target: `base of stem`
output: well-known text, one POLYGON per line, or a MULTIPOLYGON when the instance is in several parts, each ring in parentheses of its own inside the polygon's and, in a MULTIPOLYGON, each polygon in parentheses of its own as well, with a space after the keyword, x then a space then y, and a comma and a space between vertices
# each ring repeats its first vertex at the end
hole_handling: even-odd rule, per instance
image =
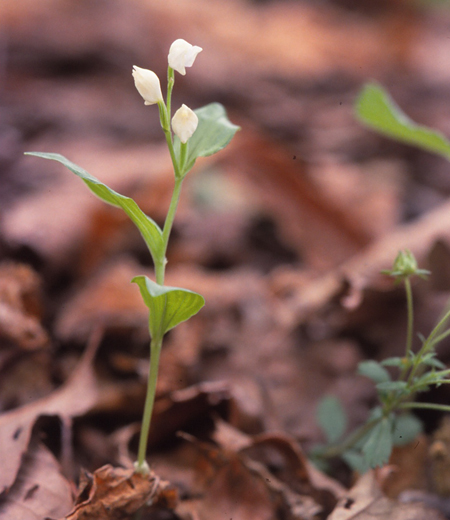
POLYGON ((145 460, 143 463, 139 464, 139 463, 137 460, 134 464, 135 473, 139 473, 143 475, 149 475, 150 473, 150 468, 147 462, 145 460))

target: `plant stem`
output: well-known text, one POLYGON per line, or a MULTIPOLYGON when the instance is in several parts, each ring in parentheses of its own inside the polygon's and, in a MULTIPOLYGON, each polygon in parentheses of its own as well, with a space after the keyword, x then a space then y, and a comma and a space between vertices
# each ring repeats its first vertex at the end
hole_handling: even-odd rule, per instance
POLYGON ((404 282, 405 282, 406 297, 407 303, 407 331, 406 346, 405 357, 408 359, 412 349, 413 330, 414 318, 413 300, 411 284, 409 277, 407 277, 404 282))
POLYGON ((152 338, 150 345, 151 354, 150 359, 148 381, 147 391, 142 422, 140 436, 138 454, 136 471, 143 473, 148 473, 148 467, 145 459, 146 457, 147 446, 151 420, 155 398, 160 355, 162 344, 162 338, 152 338))
MULTIPOLYGON (((159 103, 160 120, 166 139, 175 174, 175 183, 167 215, 164 224, 162 237, 163 247, 159 257, 154 261, 156 282, 160 285, 164 285, 166 263, 167 263, 166 255, 170 233, 172 228, 180 196, 182 184, 181 170, 186 156, 186 146, 181 148, 180 165, 176 157, 170 125, 171 115, 171 97, 174 84, 174 70, 169 67, 168 74, 167 104, 159 103)), ((160 331, 156 336, 151 338, 150 349, 150 360, 147 391, 141 428, 138 452, 138 459, 136 465, 136 471, 146 474, 149 470, 146 460, 146 454, 151 421, 155 398, 160 356, 164 331, 160 331)))
MULTIPOLYGON (((169 238, 175 216, 178 205, 179 200, 182 186, 183 179, 175 178, 175 183, 170 204, 167 215, 165 221, 162 235, 164 247, 164 258, 166 253, 169 238)), ((157 283, 164 284, 164 275, 163 273, 162 283, 157 280, 157 283)), ((166 261, 164 265, 165 268, 166 261)))
MULTIPOLYGON (((137 472, 148 473, 148 467, 145 459, 149 433, 155 397, 160 355, 161 351, 163 334, 161 332, 158 337, 152 338, 150 346, 151 355, 149 369, 148 384, 143 417, 139 442, 138 457, 136 468, 137 472)), ((166 256, 167 247, 180 196, 183 179, 176 178, 169 209, 166 218, 163 230, 163 250, 161 256, 155 264, 155 277, 158 284, 163 285, 165 276, 166 256)))
POLYGON ((346 451, 350 448, 357 444, 364 436, 368 434, 373 427, 381 421, 383 417, 378 417, 380 418, 373 419, 365 423, 343 442, 339 444, 330 446, 320 455, 325 458, 332 458, 340 456, 346 451))
POLYGON ((412 344, 414 321, 414 315, 413 298, 411 284, 409 277, 406 277, 404 280, 406 295, 407 309, 407 332, 405 354, 405 364, 399 376, 399 380, 404 380, 407 374, 410 367, 410 363, 409 362, 412 349, 412 344))
POLYGON ((450 412, 450 405, 444 405, 432 403, 405 402, 399 405, 399 408, 406 409, 411 409, 415 408, 420 409, 429 409, 442 411, 446 412, 450 412))

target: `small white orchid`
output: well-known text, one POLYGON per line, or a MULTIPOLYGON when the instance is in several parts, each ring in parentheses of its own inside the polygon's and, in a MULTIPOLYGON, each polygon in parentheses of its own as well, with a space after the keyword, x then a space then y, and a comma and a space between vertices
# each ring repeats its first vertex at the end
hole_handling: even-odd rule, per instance
POLYGON ((145 101, 144 105, 151 105, 163 102, 163 98, 159 78, 153 71, 135 66, 134 65, 132 74, 134 79, 136 88, 145 101))
POLYGON ((172 44, 169 51, 168 62, 170 67, 178 72, 182 75, 186 74, 185 67, 191 67, 193 64, 198 53, 202 51, 202 48, 198 46, 193 46, 183 39, 177 39, 172 44))
POLYGON ((197 128, 198 124, 198 118, 194 111, 193 112, 190 108, 183 104, 175 113, 172 119, 172 127, 173 131, 184 145, 194 133, 197 128))

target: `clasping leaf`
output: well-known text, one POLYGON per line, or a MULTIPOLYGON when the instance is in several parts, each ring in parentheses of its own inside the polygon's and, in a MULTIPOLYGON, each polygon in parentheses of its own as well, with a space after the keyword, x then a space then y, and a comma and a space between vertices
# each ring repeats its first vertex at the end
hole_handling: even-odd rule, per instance
MULTIPOLYGON (((209 156, 223 149, 231 140, 240 127, 231 123, 227 117, 225 108, 219 103, 212 103, 194 111, 198 118, 198 126, 191 138, 187 142, 188 147, 186 160, 182 170, 184 176, 193 166, 197 158, 209 156)), ((180 141, 178 137, 174 135, 174 147, 178 160, 180 157, 180 141)))
POLYGON ((187 320, 198 312, 205 304, 204 298, 199 294, 186 289, 159 285, 145 276, 142 275, 132 278, 132 282, 138 285, 143 299, 150 312, 149 323, 149 327, 152 338, 157 338, 161 339, 165 333, 180 323, 187 320))

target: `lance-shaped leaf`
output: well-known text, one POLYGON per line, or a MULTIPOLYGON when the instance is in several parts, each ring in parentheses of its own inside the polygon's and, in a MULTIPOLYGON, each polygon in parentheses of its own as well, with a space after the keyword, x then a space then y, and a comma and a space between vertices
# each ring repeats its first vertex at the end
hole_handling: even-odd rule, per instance
POLYGON ((186 289, 159 285, 145 276, 141 275, 133 278, 132 281, 138 285, 144 301, 150 312, 149 327, 152 338, 162 338, 165 333, 180 323, 187 320, 198 312, 205 304, 204 298, 200 295, 192 291, 186 289))
POLYGON ((410 119, 396 104, 385 90, 379 85, 375 83, 369 83, 363 89, 356 102, 356 114, 361 121, 371 128, 387 136, 403 142, 443 156, 450 160, 450 141, 441 133, 425 126, 419 125, 410 119))
POLYGON ((27 152, 26 154, 60 162, 76 175, 82 179, 92 192, 105 202, 114 206, 122 208, 125 212, 138 228, 148 247, 154 261, 163 254, 163 244, 162 233, 158 225, 142 211, 134 200, 128 197, 124 196, 113 190, 83 169, 70 161, 60 154, 35 152, 27 152))
MULTIPOLYGON (((227 117, 225 108, 219 103, 212 103, 194 111, 198 118, 198 125, 193 135, 187 142, 188 147, 186 161, 183 169, 185 174, 191 169, 198 157, 205 157, 213 154, 223 149, 231 140, 240 127, 231 123, 227 117)), ((175 136, 174 141, 175 153, 179 159, 180 154, 180 142, 179 138, 175 136)))

